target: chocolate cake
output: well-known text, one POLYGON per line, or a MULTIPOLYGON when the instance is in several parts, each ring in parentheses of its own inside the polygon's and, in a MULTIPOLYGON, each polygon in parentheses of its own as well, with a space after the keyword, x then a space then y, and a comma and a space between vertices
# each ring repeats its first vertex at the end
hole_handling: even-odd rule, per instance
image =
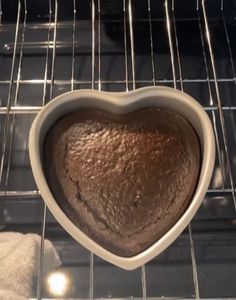
POLYGON ((106 112, 95 110, 80 110, 65 116, 52 126, 45 139, 44 152, 45 172, 51 191, 59 205, 68 217, 88 236, 106 249, 117 255, 127 257, 134 256, 153 244, 160 238, 177 222, 189 205, 195 190, 198 178, 200 166, 200 147, 197 135, 187 120, 175 112, 162 108, 150 108, 123 115, 113 115, 106 112))

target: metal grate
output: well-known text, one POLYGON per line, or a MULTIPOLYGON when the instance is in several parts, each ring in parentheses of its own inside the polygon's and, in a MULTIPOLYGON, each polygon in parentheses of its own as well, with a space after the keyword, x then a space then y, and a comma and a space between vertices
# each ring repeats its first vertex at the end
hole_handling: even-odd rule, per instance
POLYGON ((235 40, 236 26, 235 22, 236 10, 235 1, 203 1, 193 0, 186 2, 179 0, 167 0, 159 1, 147 0, 140 2, 132 0, 114 1, 110 0, 72 1, 49 0, 36 5, 27 0, 7 1, 1 0, 0 51, 0 133, 2 137, 0 149, 0 217, 2 230, 15 230, 23 232, 36 232, 42 235, 40 262, 32 296, 38 299, 51 297, 45 286, 45 277, 43 273, 43 242, 45 237, 52 240, 62 259, 62 270, 70 274, 72 285, 65 298, 157 298, 161 297, 202 298, 212 298, 233 297, 236 293, 236 285, 234 281, 236 270, 235 206, 236 146, 236 49, 235 40), (28 132, 34 117, 47 102, 59 93, 79 88, 87 88, 116 91, 133 89, 147 85, 168 85, 190 93, 204 106, 212 121, 216 138, 217 156, 215 169, 210 187, 203 204, 197 215, 188 228, 168 250, 141 269, 131 272, 125 272, 97 258, 74 242, 48 212, 35 185, 31 172, 28 157, 28 132))

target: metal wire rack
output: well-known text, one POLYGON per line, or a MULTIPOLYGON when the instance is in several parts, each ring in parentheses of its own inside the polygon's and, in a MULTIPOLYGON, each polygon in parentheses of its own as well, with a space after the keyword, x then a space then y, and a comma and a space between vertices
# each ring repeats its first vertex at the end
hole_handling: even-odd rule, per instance
POLYGON ((1 140, 0 153, 0 223, 2 231, 13 230, 38 233, 42 236, 38 275, 35 280, 32 298, 41 299, 51 297, 45 286, 45 277, 43 273, 43 257, 44 237, 52 240, 62 259, 62 269, 70 273, 73 284, 64 299, 79 298, 174 298, 219 298, 234 297, 236 293, 235 275, 236 271, 235 200, 236 152, 236 71, 235 22, 236 10, 235 1, 227 1, 193 0, 186 2, 179 0, 143 1, 125 0, 117 1, 94 0, 90 2, 73 0, 69 1, 49 0, 34 5, 28 0, 7 1, 1 0, 0 5, 0 131, 1 140), (86 88, 117 91, 134 89, 145 85, 168 85, 190 93, 202 104, 212 120, 216 138, 217 154, 216 164, 211 184, 201 209, 188 228, 168 250, 138 271, 126 272, 114 267, 94 256, 72 240, 51 215, 42 201, 33 179, 28 159, 28 133, 34 117, 47 102, 59 93, 79 88, 86 88))

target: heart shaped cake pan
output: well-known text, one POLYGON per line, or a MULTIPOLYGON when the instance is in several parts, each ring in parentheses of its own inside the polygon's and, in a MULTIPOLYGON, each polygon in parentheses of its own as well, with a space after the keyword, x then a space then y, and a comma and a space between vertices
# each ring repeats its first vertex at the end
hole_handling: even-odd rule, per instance
POLYGON ((207 190, 213 171, 215 159, 215 144, 214 135, 210 119, 202 107, 198 102, 188 95, 172 88, 164 87, 145 87, 133 91, 117 93, 105 92, 101 92, 94 90, 78 90, 66 93, 55 98, 46 105, 35 118, 30 131, 29 146, 30 161, 36 183, 47 206, 58 221, 71 236, 81 244, 95 254, 115 265, 128 270, 134 269, 144 264, 156 256, 169 246, 181 233, 186 227, 194 216, 202 201, 207 190), (44 172, 43 150, 45 138, 52 125, 61 118, 70 113, 83 109, 96 109, 105 111, 114 114, 124 114, 151 107, 165 108, 177 112, 189 121, 197 133, 200 142, 201 150, 201 163, 198 183, 190 204, 184 213, 171 229, 158 240, 148 248, 136 255, 131 257, 122 257, 112 253, 95 242, 77 227, 67 216, 60 207, 50 191, 44 172))

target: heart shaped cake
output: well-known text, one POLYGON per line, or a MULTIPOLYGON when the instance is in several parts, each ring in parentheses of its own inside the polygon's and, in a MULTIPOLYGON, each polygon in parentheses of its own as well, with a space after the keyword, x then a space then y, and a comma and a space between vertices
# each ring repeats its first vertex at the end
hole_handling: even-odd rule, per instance
POLYGON ((114 254, 124 257, 130 257, 142 252, 153 244, 165 234, 178 221, 190 204, 197 185, 201 162, 199 140, 193 128, 186 119, 174 111, 164 108, 147 108, 131 113, 115 115, 104 111, 93 109, 82 109, 66 115, 50 127, 44 142, 43 152, 44 162, 44 172, 50 189, 58 204, 70 220, 84 233, 102 247, 114 254))

